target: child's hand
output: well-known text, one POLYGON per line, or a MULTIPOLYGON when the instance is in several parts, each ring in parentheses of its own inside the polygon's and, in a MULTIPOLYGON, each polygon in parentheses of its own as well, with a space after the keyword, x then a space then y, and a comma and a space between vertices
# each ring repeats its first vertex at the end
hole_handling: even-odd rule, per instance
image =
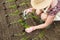
POLYGON ((30 11, 31 13, 33 9, 31 8, 23 10, 26 12, 27 15, 30 11))
POLYGON ((32 31, 36 30, 35 26, 31 26, 33 27, 26 28, 25 30, 27 33, 31 33, 32 31))

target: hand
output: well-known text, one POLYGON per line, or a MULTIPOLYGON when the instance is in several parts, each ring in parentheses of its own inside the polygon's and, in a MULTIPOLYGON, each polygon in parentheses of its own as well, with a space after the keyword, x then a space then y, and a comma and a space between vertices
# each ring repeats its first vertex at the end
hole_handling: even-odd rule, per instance
POLYGON ((30 11, 31 13, 33 9, 31 8, 27 9, 24 10, 27 15, 30 11))
POLYGON ((32 25, 32 27, 27 28, 24 30, 28 33, 30 33, 35 30, 36 30, 34 25, 33 27, 32 25))

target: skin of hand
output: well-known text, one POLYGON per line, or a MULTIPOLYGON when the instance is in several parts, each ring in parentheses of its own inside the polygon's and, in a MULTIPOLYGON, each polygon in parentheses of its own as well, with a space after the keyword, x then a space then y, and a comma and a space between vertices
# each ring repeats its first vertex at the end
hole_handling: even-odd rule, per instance
POLYGON ((26 11, 27 15, 30 11, 31 12, 36 9, 33 8, 30 8, 23 10, 26 11))

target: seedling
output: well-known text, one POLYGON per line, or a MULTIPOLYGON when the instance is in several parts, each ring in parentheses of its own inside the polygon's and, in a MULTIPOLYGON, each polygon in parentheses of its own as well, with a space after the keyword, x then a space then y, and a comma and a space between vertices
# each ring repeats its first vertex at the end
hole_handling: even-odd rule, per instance
POLYGON ((28 4, 24 2, 20 4, 18 5, 21 6, 28 4))
POLYGON ((21 36, 21 33, 16 33, 18 34, 14 34, 14 36, 21 36))
POLYGON ((14 36, 24 36, 25 34, 25 32, 21 33, 14 34, 14 36))
POLYGON ((9 6, 10 9, 14 9, 18 6, 14 5, 9 6))
POLYGON ((26 13, 24 10, 23 15, 23 17, 24 19, 33 18, 35 22, 40 24, 44 22, 38 17, 34 15, 34 12, 30 13, 26 13))
POLYGON ((12 22, 9 24, 14 24, 18 22, 16 21, 12 22))
POLYGON ((29 1, 28 3, 29 0, 25 0, 25 2, 20 3, 19 6, 23 6, 29 4, 29 1))
POLYGON ((19 14, 19 10, 16 10, 16 11, 8 15, 11 16, 15 16, 19 14))
POLYGON ((23 6, 28 4, 28 1, 26 0, 26 1, 19 4, 19 6, 23 6))
POLYGON ((45 31, 43 30, 39 33, 38 37, 39 35, 39 38, 43 38, 45 34, 45 31))
POLYGON ((28 28, 29 26, 26 22, 21 19, 18 20, 18 21, 24 28, 28 28))
POLYGON ((19 40, 27 40, 31 37, 29 35, 28 37, 24 31, 22 34, 23 37, 19 40))
POLYGON ((15 0, 6 0, 6 2, 13 2, 17 0, 15 0))
POLYGON ((25 34, 25 36, 22 36, 24 37, 19 40, 28 40, 29 36, 28 38, 25 34))
POLYGON ((28 28, 29 26, 24 20, 20 19, 19 20, 9 23, 11 24, 20 23, 24 28, 28 28))
POLYGON ((31 16, 34 20, 36 23, 42 24, 44 22, 32 13, 31 16))

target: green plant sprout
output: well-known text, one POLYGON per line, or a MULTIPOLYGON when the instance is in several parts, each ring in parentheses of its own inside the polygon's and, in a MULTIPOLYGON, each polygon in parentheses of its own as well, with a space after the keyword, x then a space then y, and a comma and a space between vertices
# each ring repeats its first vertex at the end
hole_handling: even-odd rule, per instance
POLYGON ((6 2, 13 2, 17 0, 15 0, 6 0, 6 2))
POLYGON ((18 22, 16 21, 12 22, 9 24, 14 24, 18 22))
POLYGON ((36 22, 40 24, 42 24, 44 22, 36 16, 35 15, 31 15, 31 16, 35 21, 36 22))
POLYGON ((38 40, 38 38, 42 39, 44 37, 45 33, 44 29, 43 31, 42 29, 41 32, 36 36, 34 36, 36 37, 31 40, 38 40))
POLYGON ((24 2, 22 3, 20 3, 19 6, 22 6, 28 4, 24 2))
POLYGON ((31 27, 26 23, 26 22, 21 19, 18 20, 10 23, 11 24, 19 23, 25 28, 31 27))
POLYGON ((17 36, 22 36, 24 37, 19 40, 28 40, 29 36, 28 38, 25 34, 25 32, 21 33, 14 34, 14 36, 19 37, 17 36))
POLYGON ((19 14, 19 10, 16 10, 16 11, 8 15, 11 16, 15 16, 19 14))
POLYGON ((16 33, 18 34, 14 34, 14 36, 21 36, 21 33, 16 33))
POLYGON ((25 32, 21 33, 17 33, 13 35, 15 36, 24 36, 25 34, 25 32))
POLYGON ((14 9, 18 6, 14 5, 9 6, 10 9, 14 9))
POLYGON ((41 38, 43 38, 45 34, 45 31, 43 30, 39 33, 38 37, 41 38))
POLYGON ((24 37, 19 40, 28 40, 28 38, 26 37, 24 37))
POLYGON ((36 37, 31 40, 38 40, 38 37, 36 37))
POLYGON ((25 34, 25 36, 22 36, 24 37, 19 40, 28 40, 29 36, 28 38, 25 34))
POLYGON ((17 21, 24 27, 25 28, 31 27, 26 23, 26 22, 21 19, 17 21))
POLYGON ((27 18, 31 18, 29 17, 33 18, 33 20, 37 23, 42 24, 43 22, 40 18, 34 15, 34 12, 30 13, 25 17, 27 18))
POLYGON ((23 6, 29 4, 29 0, 25 0, 25 2, 20 3, 19 6, 23 6))

